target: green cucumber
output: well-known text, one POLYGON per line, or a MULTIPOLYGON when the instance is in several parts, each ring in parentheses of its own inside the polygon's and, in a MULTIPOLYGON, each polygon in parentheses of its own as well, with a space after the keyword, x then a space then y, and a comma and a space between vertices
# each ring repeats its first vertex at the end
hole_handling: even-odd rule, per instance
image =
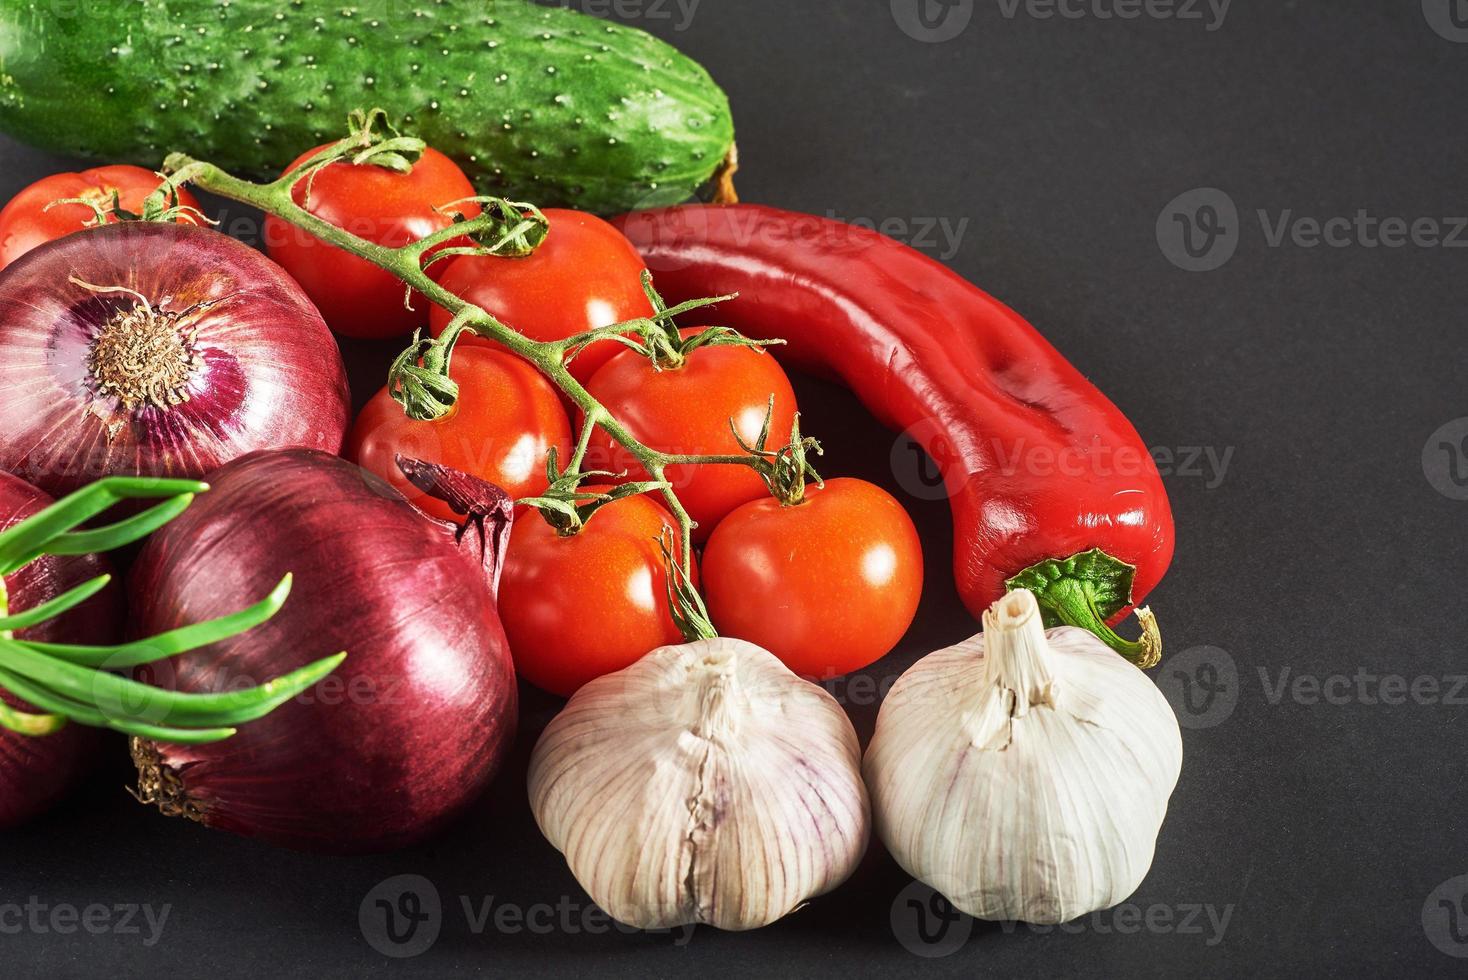
POLYGON ((482 193, 605 213, 683 202, 714 175, 733 146, 733 125, 726 96, 700 65, 641 30, 525 0, 360 0, 356 3, 295 0, 0 0, 0 130, 49 151, 157 167, 170 151, 182 151, 248 177, 274 176, 301 152, 344 135, 347 116, 354 109, 384 108, 398 126, 455 159, 482 193))

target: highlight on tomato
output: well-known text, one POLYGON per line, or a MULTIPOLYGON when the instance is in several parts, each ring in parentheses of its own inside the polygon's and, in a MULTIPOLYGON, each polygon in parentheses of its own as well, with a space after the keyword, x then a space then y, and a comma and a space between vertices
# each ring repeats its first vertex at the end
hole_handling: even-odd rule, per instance
POLYGON ((361 411, 348 437, 345 456, 384 478, 427 513, 450 521, 457 517, 444 501, 427 495, 405 478, 395 460, 399 456, 432 462, 471 474, 506 491, 513 498, 533 496, 548 488, 547 463, 552 449, 565 458, 571 441, 570 425, 556 389, 529 363, 505 351, 460 344, 453 354, 448 373, 461 394, 443 416, 428 421, 411 418, 393 396, 394 381, 376 393, 361 411))
MULTIPOLYGON (((639 281, 644 261, 623 234, 594 214, 566 209, 544 209, 551 230, 531 255, 506 260, 495 256, 461 255, 446 259, 432 268, 438 282, 447 290, 476 305, 529 338, 540 342, 559 340, 602 327, 653 315, 652 306, 639 281)), ((583 383, 619 350, 616 343, 599 343, 586 347, 568 366, 573 376, 583 383)), ((448 312, 435 306, 429 316, 433 336, 438 337, 452 320, 448 312)), ((489 339, 466 337, 466 345, 492 345, 489 339)))
POLYGON ((920 539, 908 513, 896 499, 875 485, 859 479, 837 478, 808 486, 807 478, 820 479, 806 461, 806 453, 820 450, 816 441, 802 438, 796 424, 790 446, 771 456, 769 496, 737 507, 717 526, 704 549, 702 563, 704 595, 712 622, 722 635, 750 641, 772 652, 796 673, 817 680, 839 676, 869 665, 888 653, 900 640, 914 618, 922 591, 923 567, 920 539))
MULTIPOLYGON (((398 136, 380 112, 353 115, 351 139, 361 139, 365 149, 348 160, 333 161, 293 185, 293 200, 316 217, 375 244, 397 249, 452 226, 456 213, 469 219, 481 213, 472 184, 453 160, 418 140, 398 136)), ((305 230, 274 216, 267 216, 264 228, 267 253, 299 282, 335 333, 353 338, 384 339, 405 334, 428 324, 429 301, 416 291, 410 294, 397 276, 349 252, 326 243, 305 230)), ((336 144, 324 144, 301 155, 286 168, 287 174, 336 144)))
MULTIPOLYGON (((31 184, 21 191, 0 210, 0 270, 40 245, 79 231, 143 214, 146 200, 164 183, 159 175, 141 167, 126 165, 108 165, 72 173, 52 174, 31 184)), ((186 190, 178 190, 168 197, 170 217, 179 223, 204 224, 197 199, 186 190)))

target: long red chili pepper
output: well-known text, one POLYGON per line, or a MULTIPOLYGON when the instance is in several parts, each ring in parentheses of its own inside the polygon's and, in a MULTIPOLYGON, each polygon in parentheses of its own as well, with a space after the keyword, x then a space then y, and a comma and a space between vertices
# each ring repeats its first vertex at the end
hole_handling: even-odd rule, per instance
POLYGON ((959 593, 976 617, 1008 588, 1024 586, 1039 596, 1048 621, 1090 628, 1126 657, 1148 667, 1159 659, 1162 644, 1150 611, 1137 610, 1144 629, 1141 642, 1127 642, 1107 627, 1160 581, 1174 551, 1174 528, 1166 491, 1147 448, 1124 415, 1019 315, 939 263, 889 237, 831 220, 757 205, 682 207, 638 212, 619 219, 669 301, 738 292, 741 298, 720 308, 720 320, 754 339, 785 338, 777 354, 800 368, 836 377, 850 387, 881 422, 918 440, 943 473, 955 524, 955 571, 959 593))

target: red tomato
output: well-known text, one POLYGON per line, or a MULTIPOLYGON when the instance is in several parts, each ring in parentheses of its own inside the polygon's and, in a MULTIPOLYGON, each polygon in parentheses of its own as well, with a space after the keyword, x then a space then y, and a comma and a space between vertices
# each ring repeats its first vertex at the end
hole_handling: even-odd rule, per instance
MULTIPOLYGON (((532 255, 522 258, 463 256, 448 259, 438 281, 449 291, 477 305, 521 333, 537 341, 557 340, 599 327, 650 315, 654 312, 639 282, 645 264, 636 250, 620 232, 597 216, 573 210, 545 209, 551 231, 532 255)), ((614 342, 603 341, 586 348, 570 365, 572 375, 583 382, 622 347, 614 342)), ((452 319, 447 312, 435 306, 430 315, 432 334, 437 337, 452 319)), ((490 341, 472 337, 471 342, 485 345, 490 341)))
POLYGON ((706 599, 712 621, 723 635, 744 639, 770 650, 796 673, 821 680, 854 671, 879 659, 897 644, 914 618, 922 589, 923 565, 919 537, 905 509, 884 490, 859 479, 829 479, 823 488, 808 484, 803 502, 786 506, 771 498, 744 504, 719 524, 705 547, 702 565, 706 599))
MULTIPOLYGON (((115 192, 122 210, 141 215, 144 202, 161 184, 159 176, 144 168, 127 165, 110 165, 73 173, 60 173, 43 178, 22 190, 0 212, 0 269, 37 246, 83 229, 96 215, 86 204, 68 204, 45 210, 54 201, 77 198, 94 202, 103 209, 111 208, 115 192)), ((180 204, 198 209, 197 199, 185 189, 178 194, 180 204)), ((187 223, 196 223, 187 215, 176 220, 187 223)), ((109 215, 108 224, 117 220, 109 215)))
MULTIPOLYGON (((396 249, 450 226, 454 210, 472 218, 480 212, 478 205, 469 201, 441 211, 444 206, 474 196, 474 188, 455 163, 429 147, 406 175, 372 164, 333 163, 293 188, 293 200, 314 215, 371 242, 396 249)), ((309 233, 271 215, 265 222, 267 253, 300 283, 334 331, 348 337, 386 339, 427 326, 429 301, 414 292, 409 309, 405 304, 405 287, 394 275, 346 251, 325 244, 309 233)), ((289 171, 326 146, 308 151, 290 165, 289 171)))
POLYGON ((659 646, 681 643, 684 639, 672 620, 667 598, 667 570, 658 541, 664 527, 677 528, 668 510, 645 494, 616 501, 597 511, 574 535, 562 536, 538 515, 528 514, 514 523, 499 591, 499 610, 519 675, 542 689, 566 698, 593 678, 624 668, 659 646))
POLYGON ((555 447, 562 462, 570 458, 570 426, 555 388, 530 364, 510 354, 486 349, 460 347, 452 358, 450 375, 461 386, 461 395, 450 413, 436 421, 411 420, 383 387, 364 407, 349 435, 344 455, 385 478, 427 512, 448 519, 458 519, 445 503, 427 496, 409 483, 395 464, 395 454, 436 462, 463 471, 500 486, 514 498, 534 495, 546 489, 546 462, 549 449, 555 447))
MULTIPOLYGON (((771 394, 776 396, 768 448, 781 448, 789 439, 797 402, 787 376, 773 356, 757 349, 729 345, 694 349, 679 368, 656 370, 647 356, 623 347, 586 384, 588 389, 635 437, 656 450, 679 454, 737 454, 742 451, 729 426, 732 418, 742 438, 753 446, 765 420, 771 394)), ((668 467, 666 475, 695 522, 694 540, 704 541, 723 517, 740 505, 769 494, 759 475, 746 466, 724 464, 668 467)), ((627 480, 648 479, 637 460, 599 428, 592 434, 586 468, 628 473, 627 480)), ((680 331, 685 338, 698 333, 701 327, 680 331)))

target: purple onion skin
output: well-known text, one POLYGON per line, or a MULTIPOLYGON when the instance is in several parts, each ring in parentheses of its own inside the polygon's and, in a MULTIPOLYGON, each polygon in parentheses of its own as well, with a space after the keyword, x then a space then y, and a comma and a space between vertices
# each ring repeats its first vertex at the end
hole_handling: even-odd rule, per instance
MULTIPOLYGON (((0 829, 13 828, 40 816, 67 795, 92 767, 108 735, 96 729, 70 723, 54 735, 24 736, 0 727, 0 829)), ((43 557, 5 578, 10 612, 21 612, 110 570, 106 559, 96 554, 70 557, 43 557)), ((120 590, 113 584, 60 618, 17 633, 18 638, 91 645, 116 644, 121 634, 122 616, 120 590)), ((38 489, 8 473, 0 472, 0 530, 5 530, 49 505, 53 500, 38 489)), ((0 696, 10 706, 29 711, 37 710, 0 689, 0 696)))
POLYGON ((260 449, 301 447, 339 452, 349 420, 349 391, 339 348, 314 306, 286 272, 259 253, 225 235, 192 225, 125 222, 70 235, 32 251, 0 274, 0 466, 59 497, 108 474, 200 478, 234 458, 260 449), (141 293, 155 309, 178 313, 205 301, 216 304, 187 318, 197 359, 184 388, 188 400, 165 406, 144 402, 127 409, 120 398, 100 391, 91 360, 96 342, 106 322, 138 301, 125 293, 98 294, 74 282, 73 278, 97 287, 123 286, 141 293))
POLYGON ((518 698, 509 647, 494 604, 498 553, 471 530, 456 542, 455 527, 423 516, 387 484, 344 460, 314 451, 290 450, 255 454, 232 462, 210 476, 212 490, 149 540, 128 578, 135 629, 146 635, 237 610, 263 597, 287 571, 294 574, 293 592, 275 618, 249 633, 140 670, 141 679, 183 691, 219 690, 262 681, 343 649, 349 656, 332 676, 264 718, 244 724, 233 738, 205 746, 152 745, 176 795, 166 812, 184 812, 208 826, 300 850, 350 854, 394 849, 430 836, 491 781, 514 736, 518 698))

